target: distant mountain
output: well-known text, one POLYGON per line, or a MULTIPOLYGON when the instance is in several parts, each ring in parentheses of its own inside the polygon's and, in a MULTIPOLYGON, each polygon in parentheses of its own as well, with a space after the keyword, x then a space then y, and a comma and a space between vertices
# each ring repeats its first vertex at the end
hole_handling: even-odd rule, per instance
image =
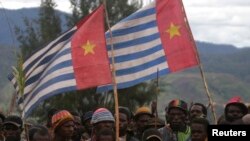
MULTIPOLYGON (((11 70, 11 66, 15 66, 16 62, 16 54, 18 51, 18 42, 16 39, 15 34, 15 30, 14 32, 15 27, 19 27, 21 29, 25 29, 24 21, 24 17, 27 17, 29 20, 38 19, 39 12, 39 8, 27 8, 15 10, 3 9, 0 8, 0 27, 1 25, 0 32, 0 94, 1 98, 0 99, 0 112, 2 108, 6 109, 8 105, 10 100, 11 94, 12 94, 14 89, 13 88, 7 78, 7 76, 10 72, 11 70)), ((55 11, 60 15, 61 19, 61 23, 63 30, 67 30, 66 24, 66 20, 65 16, 69 14, 59 11, 55 11)))
POLYGON ((217 54, 229 54, 237 52, 239 50, 234 46, 232 45, 218 44, 209 43, 205 42, 197 41, 196 44, 198 47, 199 54, 200 52, 202 55, 217 54))
MULTIPOLYGON (((214 100, 215 104, 216 111, 218 115, 222 114, 224 106, 230 98, 236 95, 241 96, 242 100, 250 104, 250 64, 250 48, 244 48, 240 49, 229 45, 222 45, 199 42, 197 42, 200 57, 209 90, 214 100)), ((208 105, 208 97, 207 97, 198 67, 194 67, 183 71, 165 76, 160 79, 160 92, 161 94, 158 99, 159 101, 159 105, 164 107, 159 107, 159 112, 161 108, 164 109, 166 105, 171 99, 176 98, 182 99, 190 103, 193 102, 200 102, 208 105)))
MULTIPOLYGON (((14 32, 15 27, 19 27, 20 29, 24 29, 25 26, 24 23, 23 19, 26 17, 31 20, 32 19, 38 19, 39 9, 40 8, 25 8, 16 10, 4 9, 0 8, 0 26, 1 24, 0 33, 0 44, 3 45, 13 45, 13 39, 16 46, 18 43, 15 36, 15 30, 14 32)), ((60 15, 62 23, 62 28, 64 29, 68 28, 66 26, 66 21, 65 16, 68 15, 67 13, 63 12, 57 10, 57 13, 60 15)))

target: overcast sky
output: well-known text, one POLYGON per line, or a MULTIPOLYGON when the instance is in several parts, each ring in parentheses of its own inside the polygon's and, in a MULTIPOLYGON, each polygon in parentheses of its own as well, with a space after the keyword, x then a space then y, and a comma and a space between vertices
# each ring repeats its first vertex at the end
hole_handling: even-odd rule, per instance
MULTIPOLYGON (((195 40, 204 41, 215 43, 219 43, 230 44, 234 45, 238 47, 246 47, 246 46, 250 47, 250 4, 249 0, 183 0, 187 15, 195 40)), ((13 9, 17 9, 25 7, 36 7, 40 5, 40 0, 0 0, 0 7, 3 8, 13 9)), ((57 9, 64 11, 69 12, 71 11, 70 6, 69 0, 54 0, 57 4, 57 9)), ((144 1, 150 1, 146 0, 144 1)))

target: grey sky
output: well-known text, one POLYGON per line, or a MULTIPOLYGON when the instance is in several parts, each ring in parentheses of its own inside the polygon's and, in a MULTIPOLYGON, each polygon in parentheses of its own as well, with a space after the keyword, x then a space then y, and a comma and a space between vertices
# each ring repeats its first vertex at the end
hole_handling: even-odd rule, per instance
MULTIPOLYGON (((192 30, 195 40, 204 41, 215 43, 219 43, 230 44, 234 45, 238 47, 250 47, 250 2, 247 0, 183 0, 186 11, 187 16, 192 30)), ((40 5, 40 0, 0 0, 1 4, 0 7, 3 7, 11 9, 16 9, 26 7, 36 7, 40 5)), ((58 4, 57 9, 64 11, 69 12, 71 11, 70 6, 69 0, 54 0, 58 4)), ((151 0, 144 0, 149 1, 151 0)))
POLYGON ((242 47, 246 46, 250 47, 250 17, 249 19, 250 11, 250 2, 246 0, 208 0, 210 1, 204 0, 183 0, 186 11, 192 31, 196 40, 207 41, 215 43, 221 43, 232 44, 238 47, 242 47))

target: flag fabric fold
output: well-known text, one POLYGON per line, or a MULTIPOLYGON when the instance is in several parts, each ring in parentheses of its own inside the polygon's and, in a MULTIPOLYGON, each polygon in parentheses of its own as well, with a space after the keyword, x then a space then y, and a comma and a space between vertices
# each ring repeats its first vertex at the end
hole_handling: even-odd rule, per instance
MULTIPOLYGON (((29 114, 39 103, 52 96, 66 92, 84 89, 112 83, 111 73, 106 46, 104 24, 104 7, 102 5, 89 15, 80 21, 77 25, 60 36, 51 42, 45 47, 36 52, 24 62, 23 67, 25 75, 25 87, 23 96, 19 95, 17 101, 18 105, 22 108, 23 112, 22 116, 26 118, 29 114)), ((17 91, 19 89, 13 74, 11 80, 17 91)))
MULTIPOLYGON (((196 56, 196 51, 194 45, 195 43, 189 30, 181 0, 157 0, 146 6, 140 9, 131 15, 117 23, 111 28, 112 34, 112 39, 114 51, 114 56, 116 72, 117 89, 126 88, 145 81, 153 79, 157 77, 157 73, 161 76, 197 65, 198 63, 196 56)), ((111 53, 111 45, 110 32, 106 33, 107 46, 110 62, 112 58, 111 53)), ((112 84, 108 85, 98 86, 97 92, 107 91, 113 89, 112 84)))

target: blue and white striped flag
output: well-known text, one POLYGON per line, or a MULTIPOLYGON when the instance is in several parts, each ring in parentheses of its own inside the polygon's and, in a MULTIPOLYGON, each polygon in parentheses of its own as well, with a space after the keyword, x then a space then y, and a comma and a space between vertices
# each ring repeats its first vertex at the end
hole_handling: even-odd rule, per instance
MULTIPOLYGON (((104 27, 104 6, 101 5, 89 15, 84 18, 75 26, 51 42, 46 47, 42 48, 29 57, 22 65, 24 76, 20 78, 25 78, 23 95, 19 92, 17 99, 17 104, 21 107, 23 117, 27 117, 32 110, 41 102, 52 96, 66 92, 79 90, 98 86, 111 83, 112 80, 109 62, 107 54, 104 27)), ((9 78, 14 85, 14 86, 18 94, 19 86, 17 83, 16 78, 13 73, 9 78)))
MULTIPOLYGON (((191 35, 187 29, 185 17, 180 0, 157 0, 142 8, 116 24, 111 29, 112 33, 112 37, 116 74, 117 87, 120 89, 129 87, 145 81, 153 79, 157 77, 157 72, 161 76, 192 66, 197 65, 196 53, 193 47, 194 42, 191 37, 191 35), (170 16, 166 14, 173 14, 170 16)), ((111 42, 110 33, 107 31, 106 36, 108 52, 110 60, 112 64, 111 42)), ((113 89, 112 84, 98 87, 97 92, 107 91, 113 89)))
MULTIPOLYGON (((25 61, 23 65, 24 73, 26 78, 25 83, 24 94, 22 95, 19 93, 17 95, 17 104, 23 112, 24 116, 28 114, 30 110, 37 106, 35 103, 39 103, 39 102, 56 93, 55 90, 62 92, 67 91, 75 90, 75 83, 72 79, 73 70, 71 64, 71 57, 70 40, 72 36, 76 30, 76 28, 72 28, 72 29, 63 34, 55 40, 51 42, 45 47, 35 53, 25 61)), ((14 85, 16 92, 19 92, 19 88, 17 81, 13 74, 10 74, 9 78, 14 85)))

